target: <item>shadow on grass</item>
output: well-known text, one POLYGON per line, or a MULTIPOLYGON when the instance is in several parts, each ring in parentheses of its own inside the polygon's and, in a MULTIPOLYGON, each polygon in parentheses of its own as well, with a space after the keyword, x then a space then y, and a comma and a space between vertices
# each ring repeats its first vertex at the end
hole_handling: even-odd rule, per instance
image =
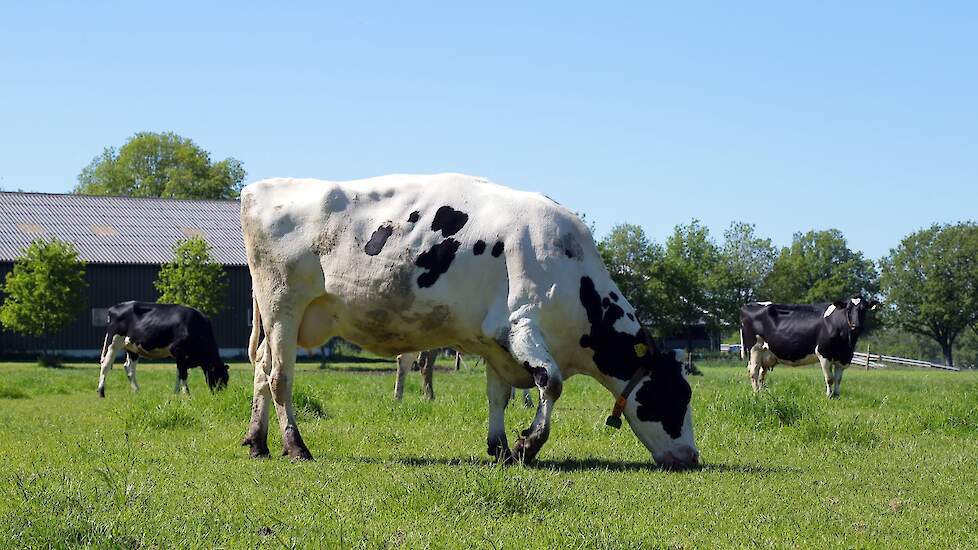
MULTIPOLYGON (((567 472, 602 470, 625 472, 646 471, 670 471, 651 462, 631 461, 615 461, 592 457, 581 459, 547 460, 538 460, 525 467, 529 469, 546 469, 567 472)), ((345 460, 367 464, 396 464, 415 467, 448 466, 494 466, 493 462, 488 459, 439 458, 407 456, 384 459, 372 457, 342 457, 345 460)), ((797 474, 801 472, 798 468, 734 464, 718 464, 708 463, 686 470, 671 471, 671 473, 681 474, 690 472, 761 474, 797 474)))

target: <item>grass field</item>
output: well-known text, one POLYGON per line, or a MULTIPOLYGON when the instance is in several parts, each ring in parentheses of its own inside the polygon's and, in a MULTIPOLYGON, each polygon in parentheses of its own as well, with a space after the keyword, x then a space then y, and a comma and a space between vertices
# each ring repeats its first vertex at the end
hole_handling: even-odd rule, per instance
MULTIPOLYGON (((486 411, 482 370, 435 373, 436 402, 421 402, 417 373, 411 373, 403 403, 392 401, 393 374, 301 365, 296 387, 301 429, 317 461, 297 464, 280 457, 253 461, 239 445, 250 411, 250 369, 233 364, 228 391, 211 396, 199 371, 191 373, 192 398, 173 396, 173 366, 140 365, 141 393, 131 396, 120 364, 110 375, 105 401, 96 398, 97 370, 90 364, 50 370, 27 364, 0 364, 0 548, 91 545, 99 547, 320 547, 637 548, 660 547, 978 547, 978 374, 899 370, 846 372, 841 401, 825 400, 819 369, 778 368, 770 377, 771 388, 759 397, 752 396, 743 367, 700 365, 706 376, 693 378, 696 438, 706 465, 695 471, 669 472, 652 468, 646 451, 626 427, 617 433, 602 425, 613 399, 593 381, 579 376, 568 381, 556 409, 550 441, 533 467, 495 467, 485 455, 486 411)), ((513 401, 506 417, 511 435, 529 423, 532 412, 513 401)), ((276 430, 269 442, 274 456, 282 448, 276 430)))

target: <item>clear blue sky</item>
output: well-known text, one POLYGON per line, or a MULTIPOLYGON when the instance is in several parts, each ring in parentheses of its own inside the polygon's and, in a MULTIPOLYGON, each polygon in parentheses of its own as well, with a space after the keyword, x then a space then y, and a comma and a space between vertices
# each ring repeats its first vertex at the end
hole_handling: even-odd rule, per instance
POLYGON ((676 225, 698 217, 718 236, 734 218, 757 224, 760 233, 786 245, 795 231, 836 227, 872 259, 884 255, 905 234, 929 223, 975 219, 978 205, 978 2, 839 2, 800 7, 795 3, 620 3, 616 2, 488 3, 281 3, 281 7, 205 2, 19 2, 0 8, 0 187, 65 193, 81 169, 107 145, 121 145, 134 131, 173 131, 191 138, 218 157, 233 156, 243 161, 251 180, 275 175, 347 179, 387 173, 457 171, 486 176, 516 188, 541 191, 596 222, 599 236, 620 221, 640 224, 659 241, 676 225))

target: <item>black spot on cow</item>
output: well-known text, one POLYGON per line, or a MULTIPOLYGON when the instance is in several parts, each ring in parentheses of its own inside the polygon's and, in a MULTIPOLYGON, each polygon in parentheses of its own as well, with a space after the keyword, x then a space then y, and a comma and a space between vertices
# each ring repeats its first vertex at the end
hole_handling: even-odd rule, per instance
POLYGON ((449 237, 457 233, 467 222, 469 215, 463 212, 456 210, 449 206, 445 205, 440 207, 436 212, 430 228, 434 231, 441 231, 444 237, 449 237))
POLYGON ((384 224, 374 231, 364 248, 365 253, 370 256, 375 256, 381 252, 387 240, 391 235, 393 231, 393 226, 389 224, 384 224))
POLYGON ((687 406, 691 398, 691 389, 688 383, 682 375, 680 369, 664 368, 654 368, 651 375, 638 389, 635 397, 638 404, 636 414, 639 420, 661 422, 665 431, 673 438, 680 438, 687 406))
POLYGON ((610 307, 611 303, 609 299, 606 297, 602 299, 602 308, 606 309, 610 307))
POLYGON ((628 313, 626 314, 630 321, 635 321, 635 317, 632 313, 628 313))
POLYGON ((417 278, 417 283, 419 287, 424 288, 434 285, 438 278, 448 270, 460 245, 459 241, 449 238, 442 242, 435 245, 430 249, 420 254, 416 260, 414 265, 428 270, 417 278))
POLYGON ((594 350, 594 362, 599 369, 606 374, 624 380, 630 379, 635 370, 640 364, 634 350, 636 344, 641 342, 636 335, 618 332, 614 328, 614 323, 624 315, 622 308, 605 299, 605 306, 590 277, 581 277, 580 299, 591 325, 589 333, 581 336, 580 346, 594 350))
POLYGON ((609 293, 610 298, 614 301, 617 302, 619 301, 619 296, 613 291, 609 293))
POLYGON ((418 211, 412 211, 408 218, 408 222, 411 223, 416 223, 420 218, 420 212, 418 211))
POLYGON ((503 253, 504 249, 504 245, 503 241, 497 241, 492 248, 491 253, 493 257, 499 257, 503 253))
POLYGON ((532 375, 535 385, 540 388, 546 388, 549 382, 549 378, 546 369, 542 367, 534 367, 527 361, 523 361, 523 367, 532 375))
POLYGON ((567 233, 559 239, 555 240, 555 245, 560 249, 562 249, 566 257, 573 259, 578 258, 579 260, 583 252, 582 246, 574 236, 573 234, 567 233))
POLYGON ((484 253, 486 247, 486 243, 482 240, 478 240, 473 247, 473 251, 474 255, 480 255, 484 253))
POLYGON ((603 302, 591 279, 586 276, 581 278, 580 301, 586 312, 591 331, 580 338, 580 346, 593 350, 593 361, 601 372, 622 380, 629 380, 640 367, 649 372, 650 378, 642 384, 635 397, 639 404, 638 420, 661 422, 667 433, 674 438, 680 437, 687 406, 692 394, 688 383, 682 376, 682 367, 672 354, 659 351, 643 327, 634 334, 623 333, 615 330, 613 324, 625 314, 621 307, 609 301, 607 307, 603 307, 603 302))

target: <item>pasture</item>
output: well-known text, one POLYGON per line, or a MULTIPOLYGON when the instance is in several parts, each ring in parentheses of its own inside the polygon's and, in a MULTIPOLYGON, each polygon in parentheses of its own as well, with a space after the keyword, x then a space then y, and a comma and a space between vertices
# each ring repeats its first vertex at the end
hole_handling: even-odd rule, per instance
MULTIPOLYGON (((250 366, 233 364, 228 391, 211 396, 198 369, 190 374, 191 398, 173 395, 173 365, 139 365, 140 394, 131 396, 120 364, 110 373, 105 401, 96 398, 96 365, 78 363, 59 370, 9 362, 0 366, 0 548, 84 545, 100 547, 473 547, 477 548, 820 547, 978 547, 978 372, 952 373, 917 370, 847 371, 840 401, 826 401, 819 368, 776 368, 768 392, 753 396, 743 366, 700 364, 705 376, 692 378, 696 436, 705 466, 694 471, 670 472, 653 468, 646 450, 626 427, 617 432, 603 426, 613 398, 588 377, 570 378, 555 411, 552 436, 533 467, 495 467, 485 454, 486 406, 483 371, 477 368, 435 373, 436 402, 421 402, 417 373, 409 375, 403 403, 392 401, 393 372, 361 372, 358 365, 299 365, 296 392, 303 435, 317 461, 297 464, 277 456, 281 448, 276 420, 270 442, 273 459, 252 461, 238 444, 245 431, 251 400, 250 366)), ((532 412, 514 400, 506 413, 510 441, 530 422, 532 412)))

